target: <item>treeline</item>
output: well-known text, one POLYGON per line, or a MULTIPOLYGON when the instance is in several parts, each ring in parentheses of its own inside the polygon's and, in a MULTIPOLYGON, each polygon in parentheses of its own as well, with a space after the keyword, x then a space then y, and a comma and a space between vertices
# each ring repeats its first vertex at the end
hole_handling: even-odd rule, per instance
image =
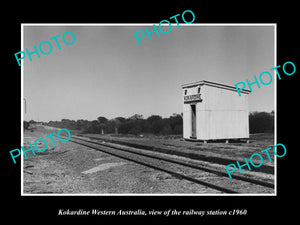
POLYGON ((144 120, 142 115, 136 114, 128 118, 119 117, 109 120, 104 117, 98 117, 97 120, 90 121, 86 120, 76 120, 63 119, 60 121, 52 121, 43 124, 50 126, 61 128, 66 128, 72 130, 80 130, 84 133, 102 133, 106 134, 109 133, 132 134, 136 135, 141 134, 154 134, 158 135, 177 134, 182 134, 183 128, 182 116, 178 114, 174 114, 168 118, 163 118, 158 115, 153 115, 144 120))
POLYGON ((250 133, 273 133, 274 131, 274 111, 270 112, 272 113, 264 112, 251 112, 249 115, 249 127, 250 133))
MULTIPOLYGON (((111 133, 128 134, 132 134, 136 135, 143 134, 168 135, 173 134, 178 135, 183 133, 183 124, 182 115, 178 114, 174 114, 168 118, 163 118, 158 115, 153 115, 145 119, 140 115, 136 114, 128 118, 118 117, 110 120, 106 118, 101 116, 97 118, 97 120, 88 121, 88 120, 76 120, 63 119, 60 121, 51 121, 43 124, 54 127, 61 128, 66 128, 70 130, 79 130, 83 133, 102 133, 106 134, 111 133)), ((251 112, 249 115, 249 125, 250 133, 269 133, 274 131, 274 110, 270 113, 266 112, 251 112)), ((34 120, 29 121, 30 125, 31 124, 36 122, 34 120)))

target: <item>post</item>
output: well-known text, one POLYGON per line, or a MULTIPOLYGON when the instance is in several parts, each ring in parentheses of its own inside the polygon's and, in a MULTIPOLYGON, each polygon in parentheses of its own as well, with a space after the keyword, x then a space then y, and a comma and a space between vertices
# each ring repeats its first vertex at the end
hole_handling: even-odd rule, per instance
POLYGON ((25 115, 27 111, 26 108, 26 98, 23 98, 25 105, 24 107, 25 111, 25 115))

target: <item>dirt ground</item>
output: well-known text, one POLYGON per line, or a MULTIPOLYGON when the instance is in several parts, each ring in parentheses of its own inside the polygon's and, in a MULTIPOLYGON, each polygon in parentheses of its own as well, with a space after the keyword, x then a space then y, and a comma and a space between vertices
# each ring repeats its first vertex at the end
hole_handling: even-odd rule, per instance
MULTIPOLYGON (((161 172, 97 151, 69 142, 63 143, 59 141, 55 134, 54 139, 56 146, 52 144, 50 138, 47 138, 48 148, 45 152, 36 152, 33 156, 31 152, 27 152, 28 158, 23 160, 23 193, 26 194, 130 194, 175 194, 212 194, 221 192, 191 182, 175 178, 168 174, 161 172)), ((273 145, 273 135, 260 135, 252 136, 250 144, 244 143, 207 143, 207 144, 183 141, 179 138, 175 139, 171 138, 147 137, 116 137, 107 135, 100 138, 103 138, 134 142, 146 145, 151 145, 157 147, 171 149, 179 151, 186 151, 197 152, 210 157, 242 159, 273 145)), ((58 131, 54 129, 46 129, 43 127, 39 127, 31 131, 26 130, 24 134, 24 148, 29 149, 28 142, 33 144, 37 138, 42 138, 51 133, 58 131)), ((44 144, 40 141, 38 144, 39 149, 44 149, 44 144)), ((273 163, 267 164, 271 167, 273 163)))
MULTIPOLYGON (((23 160, 23 193, 26 194, 121 194, 166 193, 164 194, 181 193, 219 193, 218 191, 187 181, 177 179, 168 174, 161 172, 97 151, 70 142, 64 143, 60 142, 54 135, 55 147, 49 142, 48 148, 44 153, 37 152, 35 156, 28 152, 28 158, 23 160)), ((24 140, 25 144, 23 148, 28 149, 29 147, 26 143, 33 143, 38 138, 42 138, 55 131, 42 128, 38 128, 31 132, 26 131, 24 140)), ((39 149, 44 149, 44 144, 38 145, 39 149)))

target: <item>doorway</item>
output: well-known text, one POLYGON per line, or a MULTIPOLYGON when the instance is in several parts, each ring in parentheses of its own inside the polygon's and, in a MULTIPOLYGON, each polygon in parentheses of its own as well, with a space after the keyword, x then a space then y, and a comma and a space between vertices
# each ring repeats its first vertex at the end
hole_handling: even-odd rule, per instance
POLYGON ((191 138, 195 138, 196 140, 196 135, 197 137, 196 132, 196 104, 192 104, 194 105, 191 105, 191 138))

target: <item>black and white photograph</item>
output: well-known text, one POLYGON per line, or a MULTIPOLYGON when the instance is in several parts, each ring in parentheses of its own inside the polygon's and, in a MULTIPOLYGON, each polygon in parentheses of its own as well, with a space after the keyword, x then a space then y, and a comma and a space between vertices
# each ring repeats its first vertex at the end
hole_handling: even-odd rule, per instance
POLYGON ((2 142, 3 190, 4 220, 13 222, 17 218, 22 218, 22 223, 89 224, 141 224, 146 222, 152 224, 218 224, 271 223, 279 221, 292 221, 297 215, 297 206, 292 204, 297 192, 297 136, 298 113, 297 106, 298 88, 296 48, 296 7, 291 3, 273 4, 249 2, 237 4, 233 2, 198 4, 198 7, 179 6, 174 2, 167 7, 153 4, 115 5, 72 2, 34 5, 26 2, 4 8, 9 12, 3 15, 3 47, 4 67, 1 104, 2 108, 2 142))
POLYGON ((23 48, 27 55, 21 60, 23 72, 23 146, 25 150, 34 148, 26 152, 26 158, 22 155, 22 195, 228 195, 276 195, 276 158, 272 152, 268 155, 260 152, 266 148, 274 146, 275 101, 276 89, 272 77, 276 77, 275 70, 269 70, 276 67, 276 24, 204 24, 151 24, 26 24, 22 24, 23 48), (264 71, 268 71, 272 76, 259 76, 264 71), (59 141, 69 134, 70 140, 66 142, 59 141), (159 32, 158 27, 164 31, 171 30, 168 34, 159 32), (143 38, 138 39, 139 35, 145 33, 143 38))

